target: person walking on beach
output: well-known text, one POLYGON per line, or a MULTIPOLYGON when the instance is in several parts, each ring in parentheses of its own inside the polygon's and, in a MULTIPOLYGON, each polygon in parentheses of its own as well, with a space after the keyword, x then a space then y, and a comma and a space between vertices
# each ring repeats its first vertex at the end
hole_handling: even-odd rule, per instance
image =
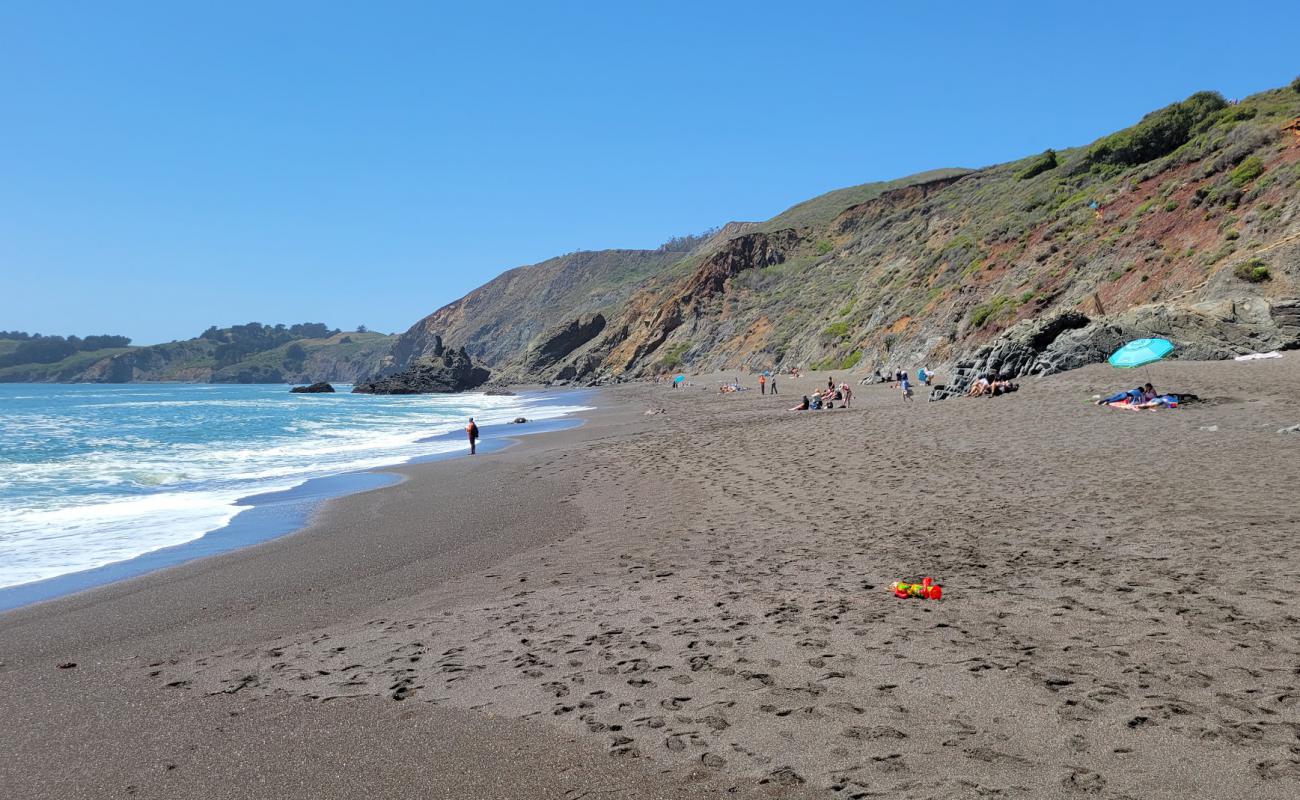
POLYGON ((761 396, 766 394, 766 379, 765 375, 760 374, 759 378, 760 392, 761 396))
POLYGON ((899 381, 901 388, 904 401, 911 401, 913 392, 909 378, 906 371, 900 371, 899 376, 899 381))
POLYGON ((466 428, 471 454, 472 455, 476 454, 476 443, 479 436, 479 430, 472 416, 466 428))
POLYGON ((778 391, 776 378, 776 374, 774 372, 770 379, 770 389, 772 395, 777 395, 778 391))

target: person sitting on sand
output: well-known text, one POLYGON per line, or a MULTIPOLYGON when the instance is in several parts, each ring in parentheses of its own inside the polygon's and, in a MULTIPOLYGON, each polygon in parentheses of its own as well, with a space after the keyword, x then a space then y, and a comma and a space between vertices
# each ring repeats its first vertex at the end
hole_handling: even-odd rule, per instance
POLYGON ((1149 382, 1142 387, 1142 393, 1140 402, 1144 403, 1154 401, 1158 396, 1158 394, 1151 383, 1149 382))
POLYGON ((810 401, 807 395, 803 396, 800 404, 790 409, 792 411, 801 411, 810 409, 810 401))
POLYGON ((823 407, 823 401, 820 394, 814 394, 812 398, 810 408, 813 410, 821 410, 823 407))
POLYGON ((1177 408, 1179 404, 1179 397, 1175 395, 1167 395, 1162 395, 1154 396, 1150 399, 1138 404, 1137 408, 1177 408))
POLYGON ((982 395, 989 391, 991 383, 987 375, 981 375, 974 383, 967 394, 968 397, 977 397, 982 395))

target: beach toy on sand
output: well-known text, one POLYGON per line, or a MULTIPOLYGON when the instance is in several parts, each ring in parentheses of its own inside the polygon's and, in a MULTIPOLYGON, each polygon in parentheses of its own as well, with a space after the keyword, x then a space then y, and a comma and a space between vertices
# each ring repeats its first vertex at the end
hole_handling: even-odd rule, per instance
POLYGON ((890 587, 897 597, 904 599, 914 597, 926 599, 939 600, 942 596, 942 587, 933 583, 932 579, 927 576, 919 583, 910 583, 899 581, 893 582, 890 587))

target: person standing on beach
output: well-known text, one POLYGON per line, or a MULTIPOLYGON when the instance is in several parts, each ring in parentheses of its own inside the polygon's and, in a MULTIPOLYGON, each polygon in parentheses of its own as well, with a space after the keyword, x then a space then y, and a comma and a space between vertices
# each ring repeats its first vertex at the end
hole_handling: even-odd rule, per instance
POLYGON ((472 416, 466 428, 471 454, 472 455, 476 454, 476 443, 479 436, 479 430, 472 416))
POLYGON ((778 391, 775 371, 770 378, 770 389, 772 395, 777 395, 778 391))
POLYGON ((759 378, 760 392, 761 396, 766 394, 766 379, 765 375, 760 374, 759 378))
POLYGON ((908 375, 905 371, 900 371, 899 376, 899 381, 901 388, 904 401, 911 401, 913 392, 908 375))

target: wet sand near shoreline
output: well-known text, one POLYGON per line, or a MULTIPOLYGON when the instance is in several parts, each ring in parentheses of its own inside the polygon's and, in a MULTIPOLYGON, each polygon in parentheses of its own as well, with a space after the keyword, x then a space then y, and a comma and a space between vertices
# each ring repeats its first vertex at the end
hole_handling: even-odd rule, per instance
POLYGON ((781 396, 715 393, 722 376, 693 379, 694 387, 634 386, 610 388, 585 427, 534 438, 497 455, 403 468, 404 484, 330 502, 309 529, 281 540, 0 616, 0 782, 24 797, 821 797, 1232 797, 1285 798, 1300 794, 1300 503, 1300 435, 1276 432, 1300 421, 1300 356, 1271 362, 1161 363, 1149 371, 1158 388, 1197 393, 1209 401, 1172 411, 1119 412, 1090 405, 1090 395, 1128 386, 1139 373, 1095 367, 1034 381, 1005 398, 903 403, 890 386, 857 386, 852 410, 786 412, 826 376, 779 380, 781 396), (946 589, 942 602, 894 599, 888 582, 932 574, 946 589))

